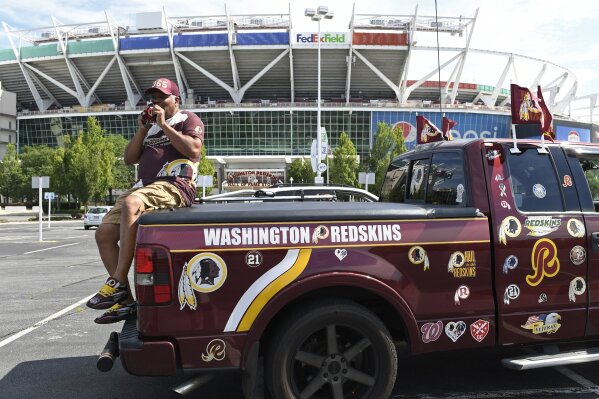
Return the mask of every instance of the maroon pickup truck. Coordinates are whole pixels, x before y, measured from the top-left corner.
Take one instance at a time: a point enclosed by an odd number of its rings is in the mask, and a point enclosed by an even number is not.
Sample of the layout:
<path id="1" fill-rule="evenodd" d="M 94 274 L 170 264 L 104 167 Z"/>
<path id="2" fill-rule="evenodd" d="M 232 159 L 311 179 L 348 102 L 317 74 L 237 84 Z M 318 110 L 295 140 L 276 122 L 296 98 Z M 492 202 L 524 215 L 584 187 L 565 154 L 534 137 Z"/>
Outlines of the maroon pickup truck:
<path id="1" fill-rule="evenodd" d="M 141 217 L 134 268 L 139 319 L 125 323 L 118 341 L 121 360 L 127 371 L 136 375 L 169 375 L 181 372 L 196 373 L 242 369 L 244 395 L 253 397 L 260 378 L 273 398 L 384 398 L 390 395 L 397 373 L 396 343 L 405 342 L 411 354 L 518 344 L 555 343 L 596 338 L 599 334 L 599 271 L 592 268 L 599 262 L 599 147 L 591 144 L 520 142 L 515 152 L 511 141 L 477 140 L 425 144 L 391 161 L 378 203 L 308 202 L 225 204 L 206 204 L 180 210 L 149 213 Z M 593 351 L 503 360 L 506 366 L 522 369 L 597 359 Z"/>

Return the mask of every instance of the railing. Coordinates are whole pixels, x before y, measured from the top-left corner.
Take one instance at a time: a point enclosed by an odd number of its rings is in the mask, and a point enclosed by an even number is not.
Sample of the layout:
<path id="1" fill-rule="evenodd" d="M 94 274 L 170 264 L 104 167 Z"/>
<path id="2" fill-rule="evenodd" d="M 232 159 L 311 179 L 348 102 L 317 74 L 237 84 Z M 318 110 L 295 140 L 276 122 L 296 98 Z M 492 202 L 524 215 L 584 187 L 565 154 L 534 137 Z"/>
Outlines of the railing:
<path id="1" fill-rule="evenodd" d="M 226 102 L 183 104 L 179 105 L 181 109 L 191 110 L 214 109 L 225 109 L 229 110 L 234 108 L 238 109 L 251 108 L 273 109 L 282 108 L 310 108 L 318 106 L 316 101 L 289 102 L 290 101 L 282 102 L 272 100 L 268 102 L 243 102 L 239 104 L 232 102 Z M 419 101 L 404 103 L 401 104 L 393 101 L 377 100 L 352 101 L 348 103 L 344 101 L 328 101 L 324 100 L 322 103 L 322 108 L 342 108 L 346 109 L 365 108 L 387 108 L 429 109 L 434 110 L 439 109 L 439 105 L 429 101 Z M 143 111 L 147 106 L 117 106 L 110 104 L 102 106 L 83 107 L 77 106 L 41 111 L 22 110 L 17 113 L 17 117 L 23 116 L 44 115 L 65 114 L 92 113 L 96 114 L 121 112 L 132 113 Z M 445 104 L 442 106 L 443 110 L 485 110 L 499 112 L 510 112 L 510 106 L 494 106 L 478 105 L 470 103 L 462 103 L 460 104 Z"/>

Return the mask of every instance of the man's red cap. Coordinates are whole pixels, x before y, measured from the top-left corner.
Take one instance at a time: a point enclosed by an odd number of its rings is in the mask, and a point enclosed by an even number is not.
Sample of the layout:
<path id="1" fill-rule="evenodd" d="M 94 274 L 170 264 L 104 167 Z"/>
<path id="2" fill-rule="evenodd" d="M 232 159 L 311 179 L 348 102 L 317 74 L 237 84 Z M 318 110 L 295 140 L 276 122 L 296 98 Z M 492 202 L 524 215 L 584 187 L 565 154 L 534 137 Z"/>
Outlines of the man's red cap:
<path id="1" fill-rule="evenodd" d="M 152 86 L 145 91 L 146 94 L 149 94 L 153 90 L 158 90 L 163 93 L 167 95 L 174 95 L 178 97 L 180 96 L 179 90 L 177 85 L 172 81 L 166 78 L 159 78 L 153 82 Z"/>

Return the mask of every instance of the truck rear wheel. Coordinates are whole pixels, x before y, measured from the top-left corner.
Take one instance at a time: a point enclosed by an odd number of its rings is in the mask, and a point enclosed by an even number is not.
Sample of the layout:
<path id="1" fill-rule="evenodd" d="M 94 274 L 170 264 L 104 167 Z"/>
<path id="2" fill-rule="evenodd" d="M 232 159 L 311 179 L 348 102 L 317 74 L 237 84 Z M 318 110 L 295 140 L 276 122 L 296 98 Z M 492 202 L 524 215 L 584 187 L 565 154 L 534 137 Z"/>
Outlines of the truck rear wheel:
<path id="1" fill-rule="evenodd" d="M 389 333 L 386 327 L 377 316 L 364 307 L 349 301 L 334 301 L 316 302 L 294 309 L 287 319 L 281 323 L 271 337 L 271 343 L 266 354 L 266 382 L 272 396 L 278 399 L 320 399 L 324 398 L 341 399 L 347 398 L 358 399 L 377 399 L 388 398 L 393 388 L 397 372 L 397 354 Z"/>

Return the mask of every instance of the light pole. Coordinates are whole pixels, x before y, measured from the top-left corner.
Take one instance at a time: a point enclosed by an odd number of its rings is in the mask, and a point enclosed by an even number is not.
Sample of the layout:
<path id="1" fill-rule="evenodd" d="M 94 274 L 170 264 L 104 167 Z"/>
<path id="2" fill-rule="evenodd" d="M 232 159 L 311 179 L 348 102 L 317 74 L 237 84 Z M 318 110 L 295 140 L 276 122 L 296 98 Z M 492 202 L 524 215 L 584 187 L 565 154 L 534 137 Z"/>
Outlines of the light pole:
<path id="1" fill-rule="evenodd" d="M 316 10 L 308 7 L 305 11 L 305 16 L 310 17 L 312 21 L 318 21 L 317 48 L 318 59 L 317 64 L 317 139 L 317 158 L 318 162 L 317 167 L 317 176 L 315 179 L 315 184 L 322 184 L 323 180 L 319 166 L 322 162 L 322 146 L 321 123 L 321 58 L 320 54 L 321 44 L 321 32 L 320 25 L 322 18 L 331 19 L 334 17 L 334 12 L 329 10 L 327 6 L 319 6 Z"/>

